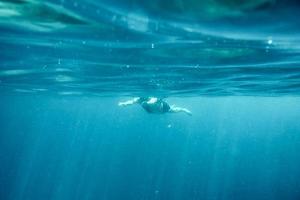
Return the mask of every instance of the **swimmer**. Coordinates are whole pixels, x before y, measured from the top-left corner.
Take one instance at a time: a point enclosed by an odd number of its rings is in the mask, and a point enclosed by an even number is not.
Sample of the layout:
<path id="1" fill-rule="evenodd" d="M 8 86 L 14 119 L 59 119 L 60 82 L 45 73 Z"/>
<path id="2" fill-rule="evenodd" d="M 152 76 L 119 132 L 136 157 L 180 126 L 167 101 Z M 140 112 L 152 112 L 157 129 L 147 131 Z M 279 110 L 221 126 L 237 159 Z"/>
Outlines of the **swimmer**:
<path id="1" fill-rule="evenodd" d="M 161 114 L 166 113 L 177 113 L 181 112 L 185 113 L 189 115 L 192 115 L 191 111 L 188 110 L 188 109 L 175 106 L 176 105 L 171 105 L 171 106 L 160 98 L 152 97 L 137 97 L 130 100 L 123 102 L 119 102 L 118 105 L 121 106 L 126 106 L 136 104 L 140 104 L 143 108 L 145 110 L 149 113 Z"/>

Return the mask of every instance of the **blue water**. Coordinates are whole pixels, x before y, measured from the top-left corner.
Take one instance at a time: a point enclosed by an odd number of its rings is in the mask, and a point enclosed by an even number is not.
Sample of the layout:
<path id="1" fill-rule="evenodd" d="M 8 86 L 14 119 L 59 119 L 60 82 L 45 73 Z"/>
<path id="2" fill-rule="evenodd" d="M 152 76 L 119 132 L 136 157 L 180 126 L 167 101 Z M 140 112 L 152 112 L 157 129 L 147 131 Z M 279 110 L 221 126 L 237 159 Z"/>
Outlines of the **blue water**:
<path id="1" fill-rule="evenodd" d="M 143 1 L 131 0 L 78 0 L 74 1 L 54 0 L 43 1 L 33 0 L 0 0 L 0 200 L 7 200 L 170 200 L 249 200 L 257 199 L 272 200 L 300 200 L 300 39 L 299 2 L 295 0 L 255 0 L 251 1 L 235 0 L 164 0 Z M 136 96 L 154 96 L 162 98 L 171 105 L 182 106 L 192 111 L 193 115 L 177 114 L 149 114 L 138 105 L 119 107 L 118 102 L 128 100 Z"/>

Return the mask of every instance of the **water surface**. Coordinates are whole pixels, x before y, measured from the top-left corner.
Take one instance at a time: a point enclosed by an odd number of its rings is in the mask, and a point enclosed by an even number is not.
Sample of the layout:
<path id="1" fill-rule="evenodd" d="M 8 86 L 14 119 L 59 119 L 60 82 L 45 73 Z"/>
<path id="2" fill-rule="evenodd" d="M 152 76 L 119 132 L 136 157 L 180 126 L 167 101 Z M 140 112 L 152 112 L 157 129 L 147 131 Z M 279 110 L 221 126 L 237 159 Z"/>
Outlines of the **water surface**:
<path id="1" fill-rule="evenodd" d="M 144 93 L 163 96 L 225 96 L 290 96 L 299 95 L 299 31 L 300 23 L 296 18 L 300 5 L 295 1 L 256 0 L 251 3 L 231 0 L 225 1 L 212 0 L 203 2 L 170 0 L 169 3 L 164 1 L 140 2 L 132 0 L 120 1 L 34 1 L 14 1 L 6 0 L 0 2 L 0 25 L 1 67 L 0 71 L 1 91 L 6 92 L 16 91 L 16 92 L 66 94 L 79 94 L 107 96 L 124 95 L 140 95 Z"/>

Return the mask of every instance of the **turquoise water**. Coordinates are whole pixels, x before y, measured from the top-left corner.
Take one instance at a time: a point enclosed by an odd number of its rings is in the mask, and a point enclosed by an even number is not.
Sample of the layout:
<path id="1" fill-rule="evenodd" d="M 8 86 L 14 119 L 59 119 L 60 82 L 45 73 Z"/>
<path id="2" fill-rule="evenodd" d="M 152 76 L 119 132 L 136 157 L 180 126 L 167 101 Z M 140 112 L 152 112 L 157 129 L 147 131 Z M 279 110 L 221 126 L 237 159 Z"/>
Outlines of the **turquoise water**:
<path id="1" fill-rule="evenodd" d="M 300 5 L 297 1 L 265 0 L 213 0 L 201 1 L 191 0 L 143 1 L 131 0 L 73 1 L 1 0 L 0 8 L 0 200 L 76 199 L 80 200 L 95 199 L 157 200 L 206 199 L 210 200 L 229 199 L 300 199 L 300 122 L 300 28 L 299 13 Z M 147 113 L 138 105 L 119 107 L 117 102 L 128 100 L 136 96 L 154 96 L 162 98 L 168 103 L 188 108 L 194 114 L 190 116 L 181 113 L 160 115 Z"/>

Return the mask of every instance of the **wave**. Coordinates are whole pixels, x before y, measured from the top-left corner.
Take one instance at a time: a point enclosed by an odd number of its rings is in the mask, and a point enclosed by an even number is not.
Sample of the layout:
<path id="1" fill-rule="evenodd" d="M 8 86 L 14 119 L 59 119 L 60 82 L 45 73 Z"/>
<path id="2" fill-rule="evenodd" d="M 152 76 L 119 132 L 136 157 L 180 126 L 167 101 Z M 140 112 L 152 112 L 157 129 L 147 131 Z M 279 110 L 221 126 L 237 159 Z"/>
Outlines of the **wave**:
<path id="1" fill-rule="evenodd" d="M 69 95 L 98 95 L 102 96 L 121 95 L 143 95 L 148 94 L 160 96 L 239 95 L 264 96 L 299 95 L 300 91 L 299 22 L 294 17 L 299 4 L 295 1 L 283 4 L 287 1 L 258 0 L 249 2 L 236 0 L 218 1 L 181 1 L 177 0 L 145 2 L 138 2 L 134 0 L 120 1 L 83 1 L 69 2 L 65 1 L 4 0 L 0 2 L 0 46 L 3 50 L 0 55 L 0 90 L 4 92 L 15 91 L 15 92 Z"/>

